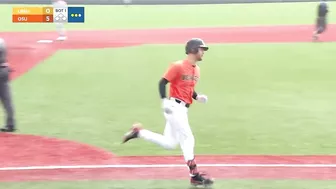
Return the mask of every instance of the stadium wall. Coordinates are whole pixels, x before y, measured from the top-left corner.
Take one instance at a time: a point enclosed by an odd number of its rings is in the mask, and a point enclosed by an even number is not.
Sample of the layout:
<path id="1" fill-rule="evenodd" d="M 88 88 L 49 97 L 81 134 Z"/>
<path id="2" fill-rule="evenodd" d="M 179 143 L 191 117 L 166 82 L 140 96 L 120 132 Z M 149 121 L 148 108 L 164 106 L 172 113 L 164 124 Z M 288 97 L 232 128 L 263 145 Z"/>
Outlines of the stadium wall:
<path id="1" fill-rule="evenodd" d="M 131 4 L 136 5 L 173 5 L 194 4 L 227 4 L 250 3 L 275 3 L 298 2 L 318 2 L 318 0 L 71 0 L 67 0 L 68 4 L 71 5 L 124 5 L 126 1 L 131 1 Z M 51 4 L 52 0 L 0 0 L 0 4 L 37 4 L 42 5 L 47 4 Z M 328 0 L 331 1 L 336 1 L 336 0 Z"/>

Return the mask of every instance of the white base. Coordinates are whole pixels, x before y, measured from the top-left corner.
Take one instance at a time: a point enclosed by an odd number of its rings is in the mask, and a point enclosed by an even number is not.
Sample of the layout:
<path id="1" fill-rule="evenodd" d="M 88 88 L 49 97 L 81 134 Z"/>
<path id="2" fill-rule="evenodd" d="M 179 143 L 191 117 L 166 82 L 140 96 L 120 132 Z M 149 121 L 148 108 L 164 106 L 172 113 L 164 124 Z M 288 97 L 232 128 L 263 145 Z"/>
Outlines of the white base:
<path id="1" fill-rule="evenodd" d="M 37 43 L 52 43 L 54 41 L 52 40 L 38 40 Z"/>
<path id="2" fill-rule="evenodd" d="M 56 39 L 58 41 L 63 41 L 67 40 L 67 37 L 65 36 L 61 36 Z"/>

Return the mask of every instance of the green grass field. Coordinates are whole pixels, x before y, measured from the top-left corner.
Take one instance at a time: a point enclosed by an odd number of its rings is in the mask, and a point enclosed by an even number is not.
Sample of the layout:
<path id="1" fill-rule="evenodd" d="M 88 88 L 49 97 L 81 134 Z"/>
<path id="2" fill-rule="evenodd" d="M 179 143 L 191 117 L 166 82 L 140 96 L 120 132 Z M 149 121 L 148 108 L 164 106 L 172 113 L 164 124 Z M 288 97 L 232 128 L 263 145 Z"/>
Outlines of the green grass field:
<path id="1" fill-rule="evenodd" d="M 202 78 L 196 90 L 209 95 L 209 104 L 196 104 L 190 109 L 189 118 L 196 140 L 196 154 L 276 154 L 285 155 L 301 154 L 305 155 L 314 154 L 335 155 L 335 134 L 336 92 L 336 57 L 332 55 L 336 48 L 335 43 L 326 43 L 316 44 L 310 43 L 260 44 L 210 44 L 211 48 L 201 65 Z M 140 121 L 148 128 L 157 132 L 162 132 L 164 127 L 164 118 L 161 111 L 157 82 L 170 62 L 184 57 L 180 45 L 144 45 L 134 47 L 109 49 L 60 51 L 36 67 L 28 73 L 13 81 L 13 91 L 17 114 L 19 133 L 49 136 L 67 139 L 100 147 L 118 155 L 164 155 L 181 154 L 180 150 L 167 151 L 153 144 L 142 141 L 129 143 L 127 147 L 120 145 L 121 137 L 130 127 L 133 122 Z M 314 24 L 316 3 L 288 3 L 286 4 L 248 4 L 185 6 L 86 6 L 86 24 L 68 24 L 69 30 L 82 30 L 148 28 L 226 26 Z M 1 183 L 1 188 L 14 189 L 25 188 L 34 189 L 51 188 L 83 189 L 90 188 L 102 189 L 121 188 L 129 189 L 166 188 L 173 189 L 188 188 L 188 182 L 184 181 L 160 180 L 156 181 L 117 181 L 49 182 L 35 182 Z M 329 189 L 336 187 L 336 181 L 274 180 L 219 180 L 214 188 L 247 189 Z M 54 31 L 54 24 L 11 24 L 11 5 L 0 5 L 2 31 Z M 331 13 L 328 23 L 336 23 L 336 15 Z M 330 13 L 336 12 L 336 3 L 330 3 Z M 99 16 L 103 11 L 107 16 Z"/>
<path id="2" fill-rule="evenodd" d="M 314 44 L 293 44 L 277 45 L 269 44 L 249 45 L 215 45 L 202 64 L 202 79 L 196 89 L 207 94 L 210 100 L 206 105 L 196 103 L 190 111 L 190 122 L 196 135 L 197 153 L 207 154 L 331 154 L 334 150 L 332 139 L 328 140 L 329 133 L 335 132 L 334 119 L 336 102 L 335 98 L 336 92 L 333 87 L 336 83 L 334 71 L 336 67 L 334 57 L 328 55 L 334 44 L 325 44 L 318 52 L 313 48 Z M 174 60 L 173 54 L 179 54 L 180 49 L 173 46 L 149 46 L 100 50 L 62 51 L 14 82 L 15 96 L 18 111 L 19 123 L 22 127 L 22 132 L 53 136 L 74 140 L 99 146 L 121 155 L 171 154 L 173 151 L 167 151 L 153 144 L 141 141 L 129 144 L 127 148 L 120 144 L 121 137 L 133 122 L 140 121 L 147 127 L 161 133 L 164 125 L 157 88 L 158 79 L 166 67 L 165 63 Z M 135 57 L 137 61 L 125 61 L 130 54 Z M 296 59 L 299 52 L 304 52 L 308 55 Z M 317 57 L 325 57 L 324 61 L 317 64 Z M 285 55 L 274 60 L 280 51 Z M 95 66 L 80 66 L 89 64 L 95 60 Z M 219 131 L 222 135 L 214 135 L 214 130 Z M 244 51 L 244 56 L 238 56 L 239 51 Z M 132 97 L 131 91 L 136 91 L 136 97 Z M 97 57 L 106 57 L 98 62 Z M 82 60 L 69 63 L 69 60 Z M 181 153 L 179 149 L 172 153 Z M 159 59 L 162 63 L 154 62 Z"/>
<path id="3" fill-rule="evenodd" d="M 200 27 L 223 26 L 262 25 L 282 25 L 311 24 L 315 22 L 316 7 L 316 3 L 294 3 L 276 4 L 271 3 L 267 4 L 236 4 L 214 5 L 188 5 L 182 6 L 178 5 L 162 6 L 108 6 L 104 5 L 100 6 L 85 6 L 85 24 L 68 24 L 68 29 L 117 29 L 124 28 L 128 29 L 137 28 L 156 28 L 179 27 Z M 12 12 L 12 7 L 21 7 L 26 5 L 0 5 L 2 25 L 0 31 L 29 31 L 54 30 L 55 26 L 52 24 L 21 24 L 13 24 L 11 16 Z M 336 23 L 336 16 L 334 13 L 336 3 L 329 1 L 330 11 L 329 23 Z M 194 17 L 197 12 L 197 19 Z M 29 6 L 35 6 L 37 5 L 27 5 Z"/>
<path id="4" fill-rule="evenodd" d="M 148 181 L 130 181 L 126 182 L 106 181 L 95 181 L 69 182 L 55 183 L 51 182 L 23 183 L 13 183 L 15 184 L 1 183 L 4 188 L 11 189 L 16 189 L 25 187 L 31 189 L 39 189 L 44 188 L 47 184 L 49 189 L 61 189 L 65 188 L 70 189 L 89 189 L 93 188 L 106 189 L 158 189 L 190 189 L 189 185 L 184 181 L 180 181 L 154 180 Z M 291 189 L 333 189 L 336 185 L 336 181 L 299 181 L 277 180 L 268 181 L 262 180 L 234 180 L 224 181 L 225 180 L 216 182 L 216 189 L 228 188 L 233 189 L 282 189 L 286 188 Z"/>

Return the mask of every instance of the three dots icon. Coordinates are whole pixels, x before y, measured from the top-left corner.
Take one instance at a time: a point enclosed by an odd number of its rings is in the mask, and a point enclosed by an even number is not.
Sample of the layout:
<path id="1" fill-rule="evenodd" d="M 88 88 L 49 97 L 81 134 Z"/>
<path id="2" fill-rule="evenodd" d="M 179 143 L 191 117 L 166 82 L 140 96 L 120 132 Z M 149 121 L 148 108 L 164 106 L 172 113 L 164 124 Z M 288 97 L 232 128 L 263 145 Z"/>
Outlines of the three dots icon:
<path id="1" fill-rule="evenodd" d="M 71 14 L 71 17 L 81 17 L 83 15 L 79 14 Z"/>

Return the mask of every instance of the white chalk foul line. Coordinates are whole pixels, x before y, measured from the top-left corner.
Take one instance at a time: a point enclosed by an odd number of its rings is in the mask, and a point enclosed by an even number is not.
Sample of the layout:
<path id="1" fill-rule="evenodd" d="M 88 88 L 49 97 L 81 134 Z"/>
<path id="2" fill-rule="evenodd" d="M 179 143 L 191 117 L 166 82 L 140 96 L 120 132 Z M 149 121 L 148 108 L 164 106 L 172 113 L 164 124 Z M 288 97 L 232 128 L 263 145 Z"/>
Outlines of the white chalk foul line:
<path id="1" fill-rule="evenodd" d="M 114 169 L 123 168 L 167 168 L 186 167 L 186 165 L 184 164 L 137 164 L 126 164 L 122 165 L 83 165 L 61 166 L 36 166 L 14 167 L 0 167 L 0 171 L 6 171 L 29 170 L 46 170 L 67 169 L 97 169 L 116 168 Z M 295 168 L 336 168 L 336 164 L 198 164 L 198 167 L 274 167 Z"/>

